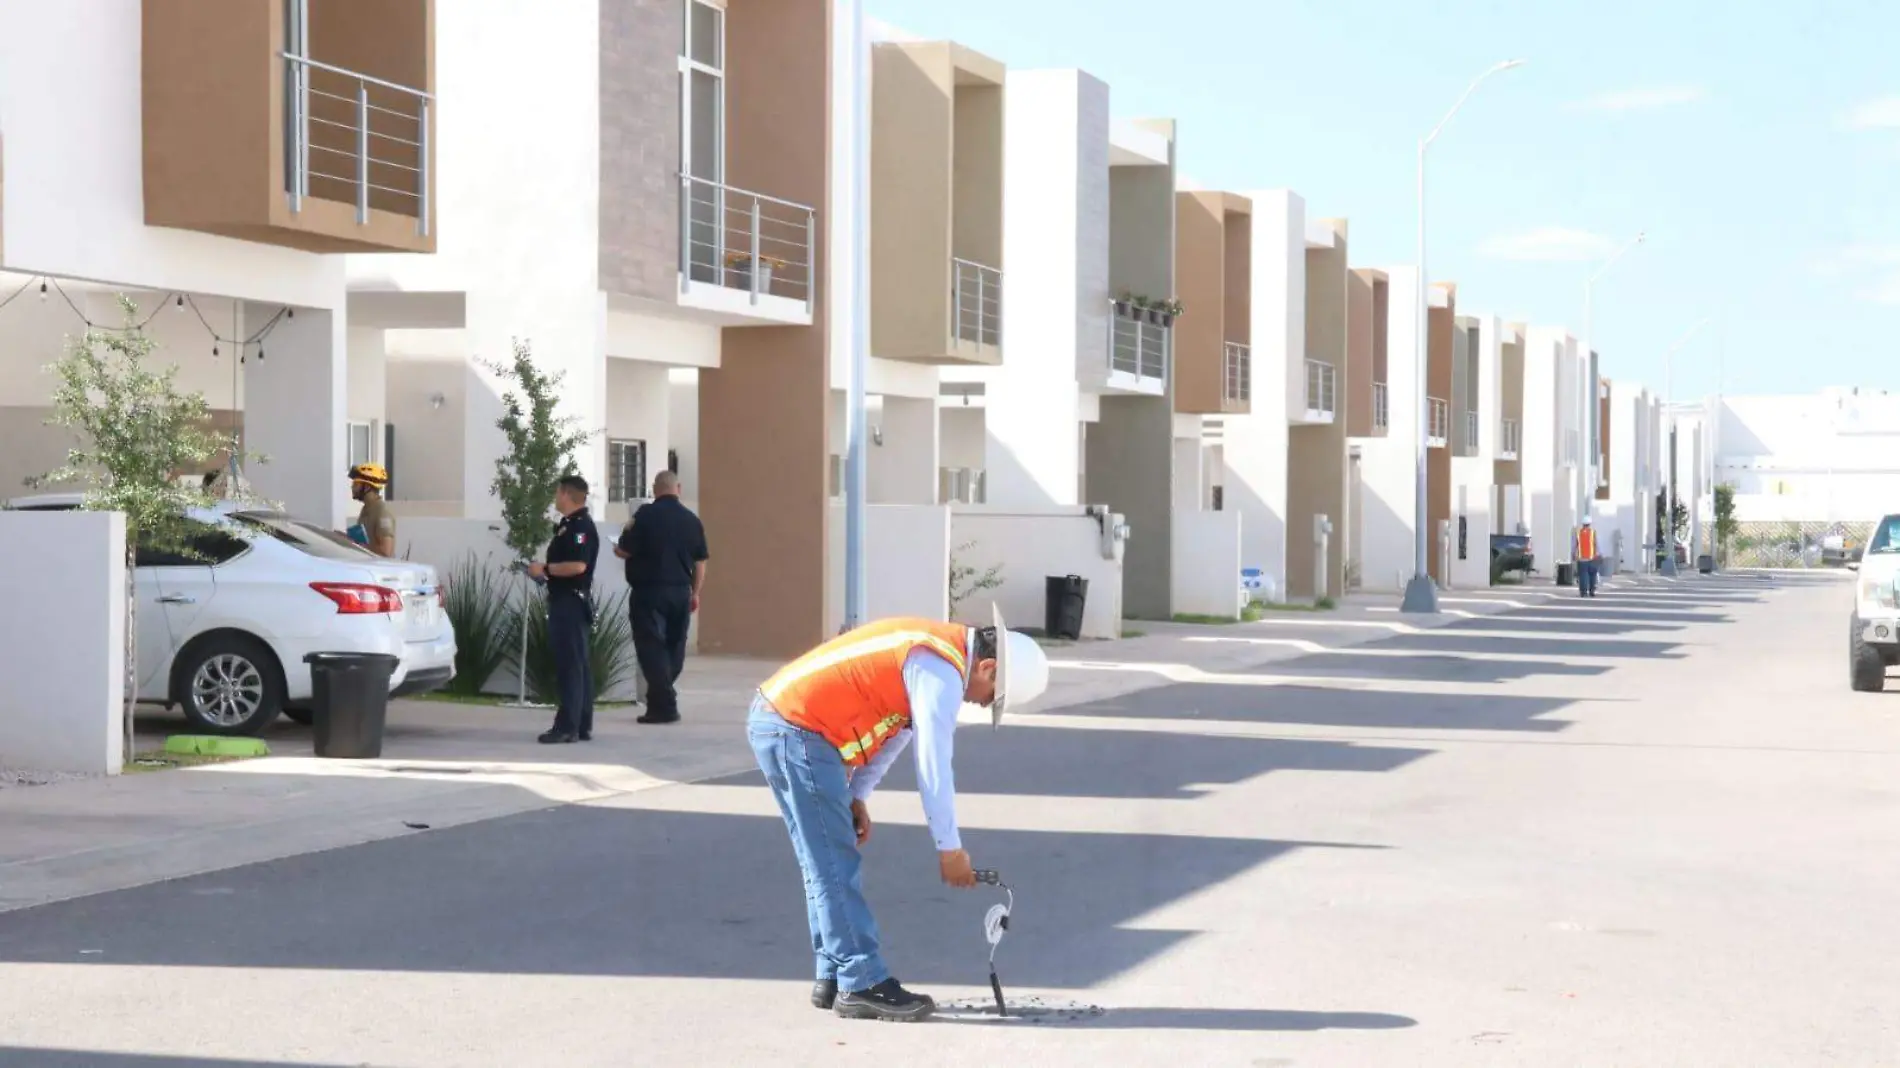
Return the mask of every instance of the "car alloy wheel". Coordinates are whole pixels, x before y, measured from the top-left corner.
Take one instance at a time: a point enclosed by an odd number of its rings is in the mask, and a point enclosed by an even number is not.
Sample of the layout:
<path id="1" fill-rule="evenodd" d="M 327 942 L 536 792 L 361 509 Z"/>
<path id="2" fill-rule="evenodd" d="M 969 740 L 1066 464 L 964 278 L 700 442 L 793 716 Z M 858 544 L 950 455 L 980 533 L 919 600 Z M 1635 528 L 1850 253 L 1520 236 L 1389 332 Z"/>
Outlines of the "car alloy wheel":
<path id="1" fill-rule="evenodd" d="M 191 683 L 191 692 L 195 705 L 205 720 L 217 726 L 231 728 L 244 726 L 258 715 L 264 703 L 265 681 L 259 668 L 245 657 L 230 653 L 221 653 L 205 660 L 194 674 Z"/>

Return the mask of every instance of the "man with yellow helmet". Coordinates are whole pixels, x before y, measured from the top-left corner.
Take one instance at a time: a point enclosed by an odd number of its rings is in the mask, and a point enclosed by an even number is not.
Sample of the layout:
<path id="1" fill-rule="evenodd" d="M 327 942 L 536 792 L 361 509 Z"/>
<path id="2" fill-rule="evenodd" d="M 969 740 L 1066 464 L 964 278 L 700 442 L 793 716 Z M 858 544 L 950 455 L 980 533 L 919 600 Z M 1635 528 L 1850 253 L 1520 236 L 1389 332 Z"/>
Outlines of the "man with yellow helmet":
<path id="1" fill-rule="evenodd" d="M 380 556 L 393 557 L 396 552 L 395 520 L 388 511 L 383 499 L 383 493 L 389 482 L 388 472 L 381 464 L 365 463 L 353 466 L 349 472 L 353 499 L 363 503 L 357 522 L 348 532 L 351 538 Z"/>

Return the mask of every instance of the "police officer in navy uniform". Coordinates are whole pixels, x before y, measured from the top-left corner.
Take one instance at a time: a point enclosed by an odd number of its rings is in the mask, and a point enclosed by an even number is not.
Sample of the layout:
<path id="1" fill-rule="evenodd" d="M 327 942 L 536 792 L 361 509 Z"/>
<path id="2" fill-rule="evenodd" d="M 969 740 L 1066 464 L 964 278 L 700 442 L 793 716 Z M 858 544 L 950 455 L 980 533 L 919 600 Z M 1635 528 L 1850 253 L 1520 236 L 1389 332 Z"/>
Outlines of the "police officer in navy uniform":
<path id="1" fill-rule="evenodd" d="M 541 744 L 560 744 L 592 740 L 593 694 L 588 639 L 593 625 L 592 582 L 599 550 L 597 528 L 586 506 L 589 486 L 578 474 L 561 478 L 554 501 L 561 516 L 546 554 L 546 561 L 530 564 L 529 574 L 538 580 L 545 579 L 548 591 L 549 639 L 555 661 L 560 698 L 553 727 L 538 738 Z"/>

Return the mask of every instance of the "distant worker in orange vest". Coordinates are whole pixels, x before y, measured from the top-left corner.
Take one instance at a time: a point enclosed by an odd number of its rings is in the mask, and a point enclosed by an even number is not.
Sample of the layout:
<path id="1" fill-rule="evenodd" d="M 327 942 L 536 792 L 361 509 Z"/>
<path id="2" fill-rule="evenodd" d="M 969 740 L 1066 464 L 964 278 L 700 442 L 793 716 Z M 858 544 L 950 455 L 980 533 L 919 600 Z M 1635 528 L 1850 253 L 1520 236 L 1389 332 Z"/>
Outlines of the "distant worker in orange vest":
<path id="1" fill-rule="evenodd" d="M 908 1021 L 926 1020 L 936 1009 L 932 998 L 906 990 L 889 972 L 880 954 L 878 930 L 861 888 L 861 849 L 872 833 L 867 800 L 907 744 L 914 748 L 918 788 L 944 883 L 961 889 L 976 886 L 975 870 L 957 832 L 952 767 L 953 735 L 963 703 L 989 707 L 992 725 L 1047 690 L 1049 661 L 1032 637 L 1005 629 L 1000 612 L 993 609 L 994 627 L 979 628 L 914 618 L 887 619 L 856 628 L 799 657 L 763 683 L 751 707 L 748 737 L 786 823 L 803 874 L 816 976 L 811 1003 L 845 1018 Z"/>
<path id="2" fill-rule="evenodd" d="M 1578 533 L 1577 542 L 1577 580 L 1581 597 L 1596 597 L 1598 581 L 1598 545 L 1591 518 L 1586 516 Z"/>

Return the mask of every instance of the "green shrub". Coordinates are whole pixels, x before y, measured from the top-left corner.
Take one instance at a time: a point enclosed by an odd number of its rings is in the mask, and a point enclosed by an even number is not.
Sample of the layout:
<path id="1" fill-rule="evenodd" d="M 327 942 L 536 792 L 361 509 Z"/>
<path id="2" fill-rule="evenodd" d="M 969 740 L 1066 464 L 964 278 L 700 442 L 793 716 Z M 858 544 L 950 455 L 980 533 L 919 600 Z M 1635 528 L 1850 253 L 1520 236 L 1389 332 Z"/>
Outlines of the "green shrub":
<path id="1" fill-rule="evenodd" d="M 595 626 L 590 631 L 589 654 L 595 700 L 632 678 L 637 663 L 632 646 L 627 594 L 622 592 L 598 602 Z M 548 704 L 558 703 L 559 694 L 558 679 L 549 637 L 546 591 L 538 588 L 531 597 L 528 615 L 526 689 L 531 700 Z M 510 664 L 519 656 L 519 635 L 511 630 L 508 646 Z"/>
<path id="2" fill-rule="evenodd" d="M 445 609 L 456 638 L 455 677 L 443 691 L 468 697 L 481 694 L 485 685 L 511 658 L 518 616 L 518 592 L 490 562 L 470 554 L 455 565 L 443 579 Z"/>

